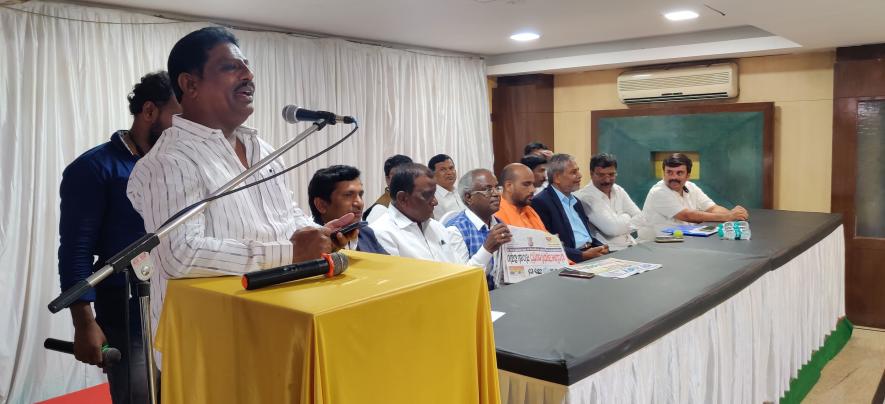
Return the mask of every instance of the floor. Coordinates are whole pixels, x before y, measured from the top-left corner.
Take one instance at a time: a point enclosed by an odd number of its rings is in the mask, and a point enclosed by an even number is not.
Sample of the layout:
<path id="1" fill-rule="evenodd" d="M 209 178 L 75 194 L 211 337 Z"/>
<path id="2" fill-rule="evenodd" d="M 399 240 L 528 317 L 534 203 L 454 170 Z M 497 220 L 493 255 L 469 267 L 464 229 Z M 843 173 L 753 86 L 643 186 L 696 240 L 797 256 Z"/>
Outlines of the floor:
<path id="1" fill-rule="evenodd" d="M 815 386 L 802 402 L 804 404 L 830 404 L 834 403 L 847 404 L 859 403 L 870 404 L 876 392 L 885 370 L 885 330 L 860 327 L 855 327 L 851 338 L 839 354 L 824 367 L 821 377 Z"/>

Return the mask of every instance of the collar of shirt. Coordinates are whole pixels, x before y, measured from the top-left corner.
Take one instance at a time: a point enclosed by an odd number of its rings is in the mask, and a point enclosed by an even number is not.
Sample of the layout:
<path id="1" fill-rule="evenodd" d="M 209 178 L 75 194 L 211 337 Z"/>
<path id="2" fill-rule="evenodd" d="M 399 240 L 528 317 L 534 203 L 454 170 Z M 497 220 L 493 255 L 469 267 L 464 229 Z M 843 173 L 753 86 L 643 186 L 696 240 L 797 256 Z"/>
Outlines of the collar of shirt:
<path id="1" fill-rule="evenodd" d="M 597 199 L 613 209 L 616 209 L 622 203 L 621 194 L 623 191 L 617 184 L 613 184 L 609 195 L 605 194 L 602 190 L 598 189 L 592 182 L 586 187 L 587 192 L 587 196 Z"/>
<path id="2" fill-rule="evenodd" d="M 616 191 L 615 185 L 613 183 L 610 193 L 611 196 L 607 195 L 601 190 L 596 187 L 596 185 L 591 182 L 587 188 L 590 192 L 594 193 L 597 197 L 601 197 L 610 200 L 614 198 Z"/>
<path id="3" fill-rule="evenodd" d="M 220 138 L 224 139 L 225 136 L 222 130 L 210 128 L 203 125 L 184 118 L 179 114 L 172 117 L 172 124 L 185 132 L 204 139 Z M 235 130 L 235 134 L 238 136 L 242 135 L 245 136 L 253 137 L 257 135 L 257 130 L 253 128 L 242 125 Z"/>
<path id="4" fill-rule="evenodd" d="M 410 226 L 414 225 L 420 230 L 426 229 L 429 219 L 423 222 L 418 223 L 409 218 L 395 207 L 395 204 L 391 203 L 388 207 L 389 210 L 394 222 L 400 229 L 404 229 Z"/>
<path id="5" fill-rule="evenodd" d="M 684 183 L 682 192 L 676 191 L 669 187 L 665 180 L 661 180 L 659 183 L 661 187 L 677 195 L 678 197 L 683 198 L 687 197 L 690 192 L 695 186 L 692 182 L 688 181 Z"/>
<path id="6" fill-rule="evenodd" d="M 466 216 L 476 228 L 478 230 L 482 229 L 483 226 L 486 226 L 486 223 L 473 212 L 469 208 L 464 210 Z M 488 230 L 497 223 L 497 219 L 493 215 L 490 221 L 491 225 L 488 228 Z"/>
<path id="7" fill-rule="evenodd" d="M 599 190 L 592 182 L 571 194 L 577 198 L 577 199 L 582 200 L 589 205 L 592 198 L 603 198 L 606 200 L 610 199 L 614 199 L 615 190 L 613 185 L 612 193 L 612 197 L 610 198 L 603 192 Z"/>
<path id="8" fill-rule="evenodd" d="M 573 194 L 566 196 L 559 190 L 555 187 L 551 187 L 557 195 L 561 203 L 565 206 L 569 206 L 573 207 L 577 202 L 577 200 Z"/>
<path id="9" fill-rule="evenodd" d="M 115 146 L 123 155 L 127 155 L 133 159 L 137 160 L 140 156 L 133 150 L 129 146 L 125 141 L 125 137 L 128 137 L 129 131 L 127 130 L 119 130 L 112 135 L 110 140 L 111 144 Z"/>
<path id="10" fill-rule="evenodd" d="M 452 191 L 447 190 L 443 187 L 441 185 L 437 184 L 435 195 L 438 200 L 442 200 L 444 198 L 449 198 L 453 196 L 457 197 L 454 190 Z"/>

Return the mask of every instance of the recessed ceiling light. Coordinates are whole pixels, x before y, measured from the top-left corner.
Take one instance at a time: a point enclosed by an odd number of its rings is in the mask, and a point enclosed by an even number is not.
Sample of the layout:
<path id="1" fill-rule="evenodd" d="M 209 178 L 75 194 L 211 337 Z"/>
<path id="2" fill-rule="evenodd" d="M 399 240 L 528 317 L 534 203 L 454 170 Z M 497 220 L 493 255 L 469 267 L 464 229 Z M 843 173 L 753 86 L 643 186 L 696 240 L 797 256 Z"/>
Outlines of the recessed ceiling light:
<path id="1" fill-rule="evenodd" d="M 529 41 L 538 39 L 540 36 L 539 34 L 532 32 L 524 32 L 520 33 L 514 34 L 510 36 L 510 39 L 517 41 Z"/>
<path id="2" fill-rule="evenodd" d="M 682 10 L 678 11 L 670 12 L 664 14 L 665 18 L 672 21 L 680 21 L 694 19 L 699 17 L 698 13 L 688 10 Z"/>

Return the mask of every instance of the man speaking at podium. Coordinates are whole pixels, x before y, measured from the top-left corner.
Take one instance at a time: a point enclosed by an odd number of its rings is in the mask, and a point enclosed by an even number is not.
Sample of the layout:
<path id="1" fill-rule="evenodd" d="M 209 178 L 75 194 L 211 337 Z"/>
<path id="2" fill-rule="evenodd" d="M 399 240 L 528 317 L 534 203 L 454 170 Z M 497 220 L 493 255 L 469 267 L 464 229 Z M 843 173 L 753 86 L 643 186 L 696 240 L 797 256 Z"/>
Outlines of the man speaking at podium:
<path id="1" fill-rule="evenodd" d="M 146 231 L 153 232 L 176 212 L 205 198 L 224 184 L 273 151 L 271 146 L 259 138 L 256 130 L 241 125 L 253 113 L 254 75 L 233 34 L 224 28 L 210 27 L 189 33 L 175 44 L 168 59 L 168 68 L 174 92 L 182 107 L 182 114 L 173 117 L 172 123 L 152 150 L 135 166 L 128 185 L 127 194 L 134 207 L 143 217 Z M 154 329 L 158 322 L 168 279 L 240 274 L 317 258 L 348 241 L 340 234 L 334 242 L 330 238 L 331 232 L 354 220 L 352 212 L 322 227 L 312 223 L 296 205 L 282 178 L 278 178 L 213 201 L 205 211 L 169 233 L 151 253 L 154 269 L 151 281 L 151 316 Z M 276 161 L 244 181 L 248 184 L 282 171 L 284 167 L 280 161 Z"/>

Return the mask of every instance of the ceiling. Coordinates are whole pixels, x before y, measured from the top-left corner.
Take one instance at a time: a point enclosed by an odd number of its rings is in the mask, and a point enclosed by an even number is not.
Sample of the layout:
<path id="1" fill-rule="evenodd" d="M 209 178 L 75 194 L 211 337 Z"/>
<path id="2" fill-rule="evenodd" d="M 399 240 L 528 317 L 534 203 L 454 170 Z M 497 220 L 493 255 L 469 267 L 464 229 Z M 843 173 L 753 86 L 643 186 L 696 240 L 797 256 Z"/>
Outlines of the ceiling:
<path id="1" fill-rule="evenodd" d="M 508 63 L 549 60 L 551 50 L 559 49 L 559 57 L 597 55 L 601 44 L 609 56 L 599 63 L 572 60 L 572 65 L 540 64 L 515 69 L 516 73 L 531 71 L 550 71 L 653 63 L 732 55 L 781 53 L 885 42 L 885 0 L 709 0 L 705 2 L 688 0 L 264 0 L 236 1 L 201 0 L 93 0 L 93 2 L 179 15 L 305 32 L 491 56 L 489 66 L 495 66 L 494 60 L 504 60 Z M 696 20 L 672 22 L 662 18 L 662 12 L 689 8 L 701 14 Z M 541 33 L 540 40 L 524 43 L 509 40 L 509 35 L 525 29 Z M 617 56 L 626 50 L 649 49 L 653 44 L 659 51 L 634 53 L 628 57 Z M 756 29 L 757 37 L 747 38 L 747 29 Z M 752 39 L 751 44 L 730 42 Z M 686 51 L 683 45 L 693 45 L 693 51 Z M 735 39 L 726 37 L 732 31 L 736 32 Z M 715 39 L 702 46 L 707 36 Z"/>

